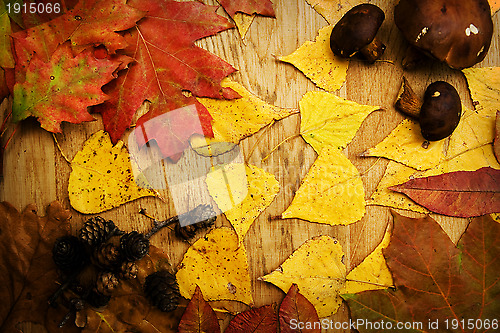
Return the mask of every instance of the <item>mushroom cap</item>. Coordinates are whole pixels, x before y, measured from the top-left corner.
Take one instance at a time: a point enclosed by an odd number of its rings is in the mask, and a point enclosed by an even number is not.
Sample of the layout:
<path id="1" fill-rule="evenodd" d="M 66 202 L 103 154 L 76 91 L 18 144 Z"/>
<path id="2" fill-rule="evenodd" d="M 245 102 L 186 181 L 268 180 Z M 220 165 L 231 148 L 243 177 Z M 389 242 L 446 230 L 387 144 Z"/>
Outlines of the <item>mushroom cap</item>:
<path id="1" fill-rule="evenodd" d="M 346 58 L 350 57 L 372 42 L 377 32 L 385 18 L 384 12 L 377 6 L 370 4 L 361 4 L 352 8 L 337 22 L 332 31 L 330 39 L 330 48 L 335 55 Z"/>
<path id="2" fill-rule="evenodd" d="M 408 42 L 428 54 L 447 63 L 450 67 L 458 69 L 470 67 L 484 59 L 490 46 L 493 30 L 493 25 L 491 17 L 491 10 L 487 0 L 402 0 L 396 5 L 394 15 L 396 24 Z"/>
<path id="3" fill-rule="evenodd" d="M 428 86 L 424 95 L 424 100 L 420 111 L 419 120 L 422 134 L 425 139 L 429 141 L 437 141 L 445 138 L 452 134 L 459 122 L 461 116 L 462 106 L 459 95 L 454 87 L 448 83 L 443 81 L 436 81 Z"/>

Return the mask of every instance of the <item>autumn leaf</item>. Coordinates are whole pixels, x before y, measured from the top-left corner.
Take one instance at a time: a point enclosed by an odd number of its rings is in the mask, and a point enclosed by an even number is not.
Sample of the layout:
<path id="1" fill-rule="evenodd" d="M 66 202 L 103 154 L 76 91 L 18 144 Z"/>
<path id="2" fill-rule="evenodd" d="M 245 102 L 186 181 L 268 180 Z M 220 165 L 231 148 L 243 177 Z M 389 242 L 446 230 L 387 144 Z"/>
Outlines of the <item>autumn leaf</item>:
<path id="1" fill-rule="evenodd" d="M 239 83 L 225 79 L 222 83 L 223 87 L 231 89 L 239 94 L 242 98 L 228 100 L 207 98 L 198 98 L 198 101 L 202 103 L 207 109 L 213 119 L 212 128 L 215 140 L 223 142 L 229 142 L 237 144 L 243 139 L 257 132 L 263 127 L 274 121 L 284 118 L 296 112 L 296 109 L 287 109 L 274 106 L 267 103 L 248 91 Z"/>
<path id="2" fill-rule="evenodd" d="M 497 111 L 496 116 L 496 121 L 495 130 L 496 134 L 494 142 L 494 153 L 496 157 L 497 161 L 499 161 L 500 163 L 500 111 Z"/>
<path id="3" fill-rule="evenodd" d="M 331 24 L 335 24 L 346 12 L 358 3 L 352 4 L 350 0 L 306 0 L 307 3 L 317 11 L 320 15 L 324 17 L 327 22 Z"/>
<path id="4" fill-rule="evenodd" d="M 298 286 L 296 284 L 292 284 L 281 304 L 279 310 L 280 332 L 285 333 L 307 332 L 314 333 L 320 333 L 322 329 L 314 328 L 308 329 L 306 328 L 302 330 L 293 329 L 292 320 L 296 323 L 315 323 L 319 322 L 319 317 L 312 303 L 307 300 L 302 294 L 300 294 Z"/>
<path id="5" fill-rule="evenodd" d="M 1 292 L 2 300 L 0 304 L 0 332 L 17 332 L 20 325 L 24 322 L 31 322 L 45 327 L 49 325 L 49 321 L 58 321 L 64 316 L 64 312 L 54 314 L 54 317 L 46 317 L 49 308 L 48 300 L 54 291 L 58 289 L 56 267 L 52 259 L 52 249 L 54 242 L 57 238 L 69 234 L 70 228 L 69 219 L 71 214 L 57 202 L 51 203 L 47 208 L 45 217 L 38 217 L 35 205 L 28 205 L 21 214 L 10 203 L 2 202 L 0 206 L 0 250 L 3 255 L 0 258 L 0 282 L 3 287 Z"/>
<path id="6" fill-rule="evenodd" d="M 195 41 L 232 27 L 228 20 L 216 14 L 215 7 L 205 5 L 198 2 L 178 2 L 170 0 L 154 1 L 130 0 L 129 5 L 148 13 L 137 26 L 124 36 L 129 46 L 123 52 L 137 60 L 116 83 L 117 91 L 111 94 L 111 99 L 99 109 L 105 121 L 105 129 L 110 132 L 113 142 L 117 141 L 131 124 L 134 113 L 146 100 L 152 102 L 150 110 L 137 121 L 138 128 L 147 122 L 168 112 L 190 105 L 195 105 L 203 131 L 202 135 L 212 136 L 211 117 L 207 110 L 193 97 L 198 96 L 217 98 L 235 98 L 240 96 L 233 91 L 222 87 L 221 80 L 234 71 L 233 67 L 211 53 L 194 45 Z M 161 126 L 160 120 L 149 131 L 147 140 L 156 140 L 165 158 L 172 155 L 168 148 L 169 142 L 175 135 L 170 128 Z M 188 96 L 185 91 L 191 92 L 195 96 Z M 145 139 L 138 135 L 138 142 Z"/>
<path id="7" fill-rule="evenodd" d="M 0 102 L 7 96 L 9 95 L 9 91 L 6 80 L 5 76 L 5 72 L 3 68 L 0 67 Z"/>
<path id="8" fill-rule="evenodd" d="M 68 189 L 71 206 L 77 211 L 88 214 L 105 211 L 141 197 L 156 195 L 153 191 L 142 187 L 137 184 L 134 178 L 129 154 L 122 141 L 113 146 L 108 134 L 101 130 L 92 135 L 84 144 L 83 148 L 77 153 L 71 162 L 72 170 L 70 174 Z"/>
<path id="9" fill-rule="evenodd" d="M 332 146 L 343 150 L 353 138 L 364 120 L 370 113 L 381 108 L 376 106 L 362 105 L 356 103 L 326 92 L 307 92 L 302 98 L 299 103 L 300 107 L 301 119 L 300 132 L 305 141 L 311 145 L 319 155 L 324 146 Z"/>
<path id="10" fill-rule="evenodd" d="M 487 216 L 473 219 L 456 247 L 436 222 L 429 217 L 421 219 L 410 219 L 394 213 L 394 229 L 391 243 L 384 252 L 389 267 L 394 277 L 395 288 L 382 291 L 369 291 L 354 295 L 343 295 L 348 302 L 354 322 L 359 318 L 375 323 L 381 320 L 396 327 L 396 323 L 418 322 L 424 325 L 416 329 L 421 332 L 450 332 L 451 324 L 446 330 L 445 321 L 455 320 L 458 327 L 454 332 L 466 332 L 467 318 L 477 320 L 493 319 L 500 311 L 499 305 L 500 285 L 498 282 L 500 250 L 500 225 Z M 439 320 L 439 330 L 431 329 L 425 324 Z M 386 331 L 383 329 L 371 330 L 358 326 L 359 332 Z M 488 331 L 483 327 L 477 332 Z"/>
<path id="11" fill-rule="evenodd" d="M 450 216 L 465 217 L 479 216 L 484 214 L 500 212 L 500 171 L 488 167 L 473 171 L 460 171 L 422 178 L 412 179 L 403 184 L 390 187 L 391 190 L 406 194 L 414 201 L 434 212 Z"/>
<path id="12" fill-rule="evenodd" d="M 70 40 L 73 53 L 77 54 L 90 46 L 102 44 L 112 53 L 119 49 L 123 49 L 126 45 L 125 38 L 116 32 L 126 30 L 134 26 L 136 22 L 143 17 L 144 13 L 127 5 L 125 0 L 81 0 L 72 10 L 48 22 L 13 35 L 15 43 L 23 47 L 30 54 L 36 53 L 39 58 L 46 62 L 50 60 L 58 45 Z M 16 53 L 19 46 L 16 45 Z"/>
<path id="13" fill-rule="evenodd" d="M 272 305 L 268 305 L 251 309 L 238 314 L 234 317 L 229 324 L 224 333 L 244 333 L 248 332 L 263 333 L 276 333 L 278 330 L 278 323 L 275 311 Z"/>
<path id="14" fill-rule="evenodd" d="M 274 17 L 275 13 L 272 4 L 271 0 L 218 0 L 226 12 L 232 17 L 238 12 L 249 14 L 257 14 L 265 16 L 269 16 Z"/>
<path id="15" fill-rule="evenodd" d="M 313 304 L 320 318 L 328 316 L 336 312 L 342 301 L 339 294 L 360 292 L 365 290 L 382 289 L 392 286 L 391 275 L 386 266 L 382 251 L 387 245 L 389 237 L 386 230 L 386 235 L 378 247 L 357 267 L 348 274 L 343 259 L 344 254 L 341 246 L 338 241 L 329 236 L 320 236 L 310 239 L 293 252 L 288 259 L 284 261 L 278 269 L 258 279 L 272 283 L 284 291 L 288 291 L 293 284 L 297 285 L 306 299 Z"/>
<path id="16" fill-rule="evenodd" d="M 492 15 L 494 15 L 500 8 L 500 1 L 498 0 L 489 0 Z"/>
<path id="17" fill-rule="evenodd" d="M 193 295 L 182 317 L 178 327 L 178 333 L 185 333 L 220 332 L 220 328 L 216 314 L 210 305 L 204 299 L 200 288 L 197 286 Z"/>
<path id="18" fill-rule="evenodd" d="M 171 333 L 177 332 L 177 327 L 186 302 L 182 300 L 176 310 L 169 312 L 163 312 L 152 305 L 145 295 L 143 289 L 145 278 L 149 275 L 159 270 L 167 270 L 171 269 L 166 256 L 159 248 L 151 245 L 148 255 L 142 259 L 136 262 L 138 269 L 137 279 L 121 280 L 117 288 L 114 290 L 110 301 L 106 307 L 102 309 L 94 309 L 88 306 L 83 310 L 79 312 L 77 316 L 81 322 L 85 324 L 82 331 L 84 333 L 140 332 Z"/>
<path id="19" fill-rule="evenodd" d="M 13 121 L 18 122 L 30 116 L 36 116 L 43 129 L 52 132 L 61 132 L 60 123 L 64 121 L 74 123 L 79 123 L 83 121 L 90 121 L 94 119 L 87 111 L 88 106 L 99 104 L 105 100 L 107 96 L 101 91 L 101 86 L 114 79 L 112 74 L 119 64 L 105 59 L 98 60 L 93 57 L 90 51 L 84 51 L 73 58 L 69 45 L 65 44 L 58 48 L 47 64 L 35 55 L 31 61 L 26 74 L 26 82 L 14 85 Z"/>
<path id="20" fill-rule="evenodd" d="M 359 221 L 365 213 L 364 189 L 359 172 L 351 162 L 335 147 L 325 147 L 321 152 L 303 180 L 290 205 L 282 215 L 283 218 L 300 218 L 308 221 L 328 224 L 333 225 L 346 225 Z"/>
<path id="21" fill-rule="evenodd" d="M 246 249 L 239 243 L 237 234 L 230 228 L 226 227 L 214 229 L 204 237 L 198 240 L 187 250 L 176 274 L 181 295 L 186 298 L 190 298 L 198 285 L 205 296 L 207 300 L 236 300 L 250 305 L 253 303 L 251 281 L 249 276 Z"/>
<path id="22" fill-rule="evenodd" d="M 5 68 L 13 68 L 15 64 L 14 59 L 12 52 L 10 40 L 10 34 L 12 33 L 10 19 L 7 10 L 3 1 L 1 1 L 0 4 L 0 67 Z"/>
<path id="23" fill-rule="evenodd" d="M 348 65 L 348 60 L 337 57 L 332 52 L 329 45 L 330 36 L 333 26 L 328 26 L 319 30 L 315 42 L 307 41 L 293 53 L 289 55 L 279 57 L 278 60 L 292 64 L 319 87 L 328 91 L 333 92 L 339 89 L 343 84 L 346 78 Z"/>
<path id="24" fill-rule="evenodd" d="M 462 70 L 467 80 L 467 82 L 472 98 L 475 103 L 475 110 L 482 114 L 485 114 L 494 117 L 495 113 L 500 109 L 500 67 L 486 67 L 482 68 L 468 68 Z"/>
<path id="25" fill-rule="evenodd" d="M 225 215 L 237 233 L 240 242 L 242 242 L 248 230 L 255 220 L 271 203 L 279 191 L 280 187 L 278 182 L 273 175 L 255 166 L 247 165 L 245 167 L 246 180 L 248 187 L 246 191 L 231 192 L 236 193 L 240 192 L 242 194 L 239 198 L 232 195 L 227 195 L 228 189 L 240 183 L 241 179 L 245 179 L 245 175 L 240 174 L 241 167 L 234 169 L 229 169 L 224 172 L 212 172 L 208 174 L 206 180 L 210 194 L 214 199 L 219 208 L 223 211 Z M 230 181 L 235 177 L 236 181 Z M 234 174 L 231 170 L 235 170 Z"/>

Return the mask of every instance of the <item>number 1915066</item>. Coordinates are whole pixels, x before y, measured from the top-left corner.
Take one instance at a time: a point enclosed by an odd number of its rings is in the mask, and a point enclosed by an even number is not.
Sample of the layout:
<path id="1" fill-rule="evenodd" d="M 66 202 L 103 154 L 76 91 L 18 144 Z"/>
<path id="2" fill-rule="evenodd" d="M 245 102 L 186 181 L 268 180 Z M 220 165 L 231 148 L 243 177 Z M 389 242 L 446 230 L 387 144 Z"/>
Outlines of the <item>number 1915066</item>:
<path id="1" fill-rule="evenodd" d="M 6 7 L 8 13 L 16 13 L 14 14 L 24 13 L 39 14 L 48 13 L 46 14 L 56 13 L 56 14 L 61 12 L 61 3 L 23 3 L 25 4 L 16 3 L 12 4 L 8 3 Z"/>
<path id="2" fill-rule="evenodd" d="M 456 330 L 461 328 L 469 330 L 483 330 L 483 329 L 487 330 L 491 329 L 496 330 L 499 328 L 499 323 L 498 319 L 460 319 L 462 320 L 454 319 L 451 320 L 447 319 L 444 321 L 446 329 L 451 329 Z"/>

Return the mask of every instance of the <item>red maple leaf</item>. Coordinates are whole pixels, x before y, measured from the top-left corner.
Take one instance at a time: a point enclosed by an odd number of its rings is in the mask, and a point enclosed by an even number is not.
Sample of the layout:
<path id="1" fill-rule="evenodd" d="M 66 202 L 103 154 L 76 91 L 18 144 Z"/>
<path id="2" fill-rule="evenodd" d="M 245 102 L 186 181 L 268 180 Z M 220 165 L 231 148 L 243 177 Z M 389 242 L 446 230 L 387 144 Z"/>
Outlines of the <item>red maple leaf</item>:
<path id="1" fill-rule="evenodd" d="M 275 17 L 275 13 L 270 0 L 219 0 L 219 2 L 224 8 L 227 13 L 232 17 L 237 13 L 235 12 L 240 12 L 251 15 L 252 14 L 257 14 L 265 16 Z"/>
<path id="2" fill-rule="evenodd" d="M 121 73 L 117 81 L 113 83 L 115 89 L 107 91 L 111 99 L 96 109 L 102 114 L 106 130 L 110 133 L 112 139 L 115 143 L 130 125 L 134 114 L 145 99 L 153 103 L 148 113 L 141 117 L 136 124 L 139 128 L 149 121 L 170 111 L 179 109 L 187 105 L 195 105 L 198 113 L 197 122 L 201 124 L 202 131 L 195 132 L 207 136 L 213 136 L 211 128 L 211 117 L 207 110 L 193 96 L 189 96 L 184 92 L 189 91 L 192 95 L 216 98 L 236 98 L 240 96 L 233 91 L 221 87 L 221 80 L 236 70 L 233 67 L 216 56 L 194 44 L 197 39 L 209 36 L 232 27 L 229 21 L 215 13 L 216 7 L 203 5 L 197 2 L 178 2 L 170 0 L 132 0 L 128 4 L 148 14 L 139 24 L 124 35 L 128 46 L 124 52 L 136 60 L 125 73 Z M 186 137 L 187 133 L 185 125 L 192 121 L 193 114 L 186 114 L 184 119 L 180 120 L 184 127 L 170 124 L 166 124 L 162 121 L 152 121 L 159 127 L 155 128 L 148 124 L 147 137 L 143 137 L 144 131 L 138 131 L 138 143 L 155 139 L 165 158 L 179 153 L 180 146 L 187 147 Z"/>

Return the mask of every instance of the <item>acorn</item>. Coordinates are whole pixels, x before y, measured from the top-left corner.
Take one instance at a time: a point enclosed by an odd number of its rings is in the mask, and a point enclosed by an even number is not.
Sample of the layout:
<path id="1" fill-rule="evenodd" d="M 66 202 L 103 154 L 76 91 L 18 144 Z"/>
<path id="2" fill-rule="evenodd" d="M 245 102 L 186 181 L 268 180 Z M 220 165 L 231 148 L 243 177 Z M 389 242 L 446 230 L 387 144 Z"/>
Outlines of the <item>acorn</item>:
<path id="1" fill-rule="evenodd" d="M 147 297 L 153 305 L 162 311 L 167 312 L 175 310 L 179 303 L 180 297 L 179 287 L 175 277 L 176 276 L 165 270 L 161 270 L 147 276 L 144 285 L 144 291 Z"/>

